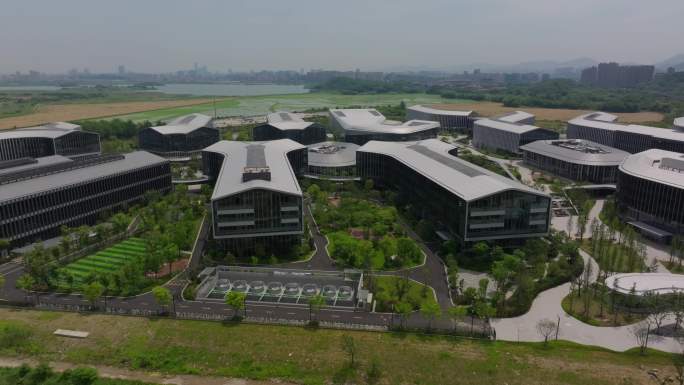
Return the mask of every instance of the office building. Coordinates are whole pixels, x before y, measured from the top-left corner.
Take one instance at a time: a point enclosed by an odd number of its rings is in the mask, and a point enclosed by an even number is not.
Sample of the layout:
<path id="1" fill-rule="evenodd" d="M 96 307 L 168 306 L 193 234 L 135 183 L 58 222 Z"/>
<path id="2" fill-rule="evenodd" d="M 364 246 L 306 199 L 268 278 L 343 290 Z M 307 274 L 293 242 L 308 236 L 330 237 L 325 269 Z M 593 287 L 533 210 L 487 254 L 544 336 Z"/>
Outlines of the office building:
<path id="1" fill-rule="evenodd" d="M 617 123 L 617 116 L 601 112 L 595 112 L 588 114 L 582 115 L 569 121 L 567 127 L 567 137 L 573 139 L 584 139 L 631 153 L 636 153 L 651 149 L 662 149 L 667 151 L 684 152 L 684 131 L 676 129 L 670 129 L 631 124 L 625 124 Z"/>
<path id="2" fill-rule="evenodd" d="M 445 229 L 453 237 L 463 242 L 470 242 L 484 240 L 521 239 L 546 235 L 549 229 L 550 197 L 544 193 L 465 161 L 456 156 L 456 147 L 435 139 L 413 142 L 388 142 L 372 141 L 357 149 L 357 163 L 360 177 L 373 179 L 375 185 L 396 190 L 398 201 L 411 205 L 418 216 L 433 220 L 438 228 Z"/>
<path id="3" fill-rule="evenodd" d="M 253 137 L 255 141 L 261 141 L 283 139 L 290 139 L 304 145 L 308 145 L 326 141 L 326 132 L 325 127 L 317 123 L 305 121 L 297 115 L 289 112 L 275 112 L 267 115 L 267 123 L 253 128 Z"/>
<path id="4" fill-rule="evenodd" d="M 590 67 L 583 70 L 581 76 L 581 83 L 603 87 L 633 87 L 639 84 L 651 81 L 654 77 L 655 67 L 651 65 L 621 65 L 614 62 L 608 63 L 601 63 L 597 66 Z"/>
<path id="5" fill-rule="evenodd" d="M 60 155 L 72 158 L 77 158 L 98 155 L 101 151 L 99 134 L 83 131 L 79 125 L 62 122 L 57 122 L 38 126 L 4 131 L 0 131 L 0 161 L 24 158 L 34 158 Z"/>
<path id="6" fill-rule="evenodd" d="M 38 158 L 25 158 L 0 162 L 0 238 L 5 238 L 16 244 L 35 241 L 59 235 L 61 226 L 75 227 L 84 224 L 94 224 L 102 213 L 115 211 L 139 202 L 148 191 L 168 192 L 171 188 L 171 173 L 168 161 L 149 152 L 139 151 L 126 154 L 95 156 L 83 159 L 73 160 L 60 155 Z"/>
<path id="7" fill-rule="evenodd" d="M 432 138 L 436 137 L 440 127 L 439 123 L 422 120 L 411 120 L 403 123 L 395 121 L 387 120 L 381 113 L 374 109 L 330 109 L 331 127 L 344 131 L 345 142 L 354 143 L 358 145 L 362 145 L 371 140 L 386 141 L 411 141 Z"/>
<path id="8" fill-rule="evenodd" d="M 410 120 L 421 120 L 437 122 L 439 123 L 442 130 L 455 130 L 467 132 L 471 132 L 473 125 L 473 111 L 464 111 L 448 110 L 432 107 L 420 105 L 415 105 L 407 108 L 407 118 Z"/>
<path id="9" fill-rule="evenodd" d="M 669 241 L 674 234 L 684 234 L 684 154 L 657 149 L 651 149 L 637 154 L 631 155 L 620 165 L 619 170 L 616 198 L 619 212 L 623 219 L 635 227 L 645 236 L 662 241 Z"/>
<path id="10" fill-rule="evenodd" d="M 539 140 L 553 140 L 559 138 L 559 133 L 550 130 L 533 126 L 535 119 L 534 115 L 521 111 L 516 111 L 511 113 L 494 118 L 484 119 L 480 119 L 475 122 L 473 128 L 473 138 L 472 142 L 475 147 L 496 151 L 502 151 L 515 154 L 520 152 L 519 147 L 528 143 Z"/>
<path id="11" fill-rule="evenodd" d="M 188 160 L 192 157 L 201 153 L 201 150 L 219 141 L 220 137 L 219 130 L 213 126 L 213 119 L 207 115 L 199 114 L 191 114 L 189 115 L 180 117 L 170 122 L 166 125 L 151 127 L 140 130 L 139 135 L 139 144 L 140 148 L 172 160 Z"/>
<path id="12" fill-rule="evenodd" d="M 588 141 L 576 139 L 557 140 L 535 141 L 519 147 L 523 154 L 523 159 L 528 165 L 564 178 L 597 184 L 615 183 L 617 179 L 617 171 L 620 164 L 629 154 L 623 151 Z"/>
<path id="13" fill-rule="evenodd" d="M 306 147 L 289 139 L 283 139 L 265 142 L 253 142 L 221 141 L 205 149 L 202 155 L 204 173 L 214 181 L 215 185 L 211 199 L 212 223 L 213 238 L 227 250 L 239 256 L 247 256 L 263 253 L 267 255 L 284 252 L 299 244 L 304 230 L 303 217 L 303 195 L 296 177 L 304 171 L 306 163 Z"/>

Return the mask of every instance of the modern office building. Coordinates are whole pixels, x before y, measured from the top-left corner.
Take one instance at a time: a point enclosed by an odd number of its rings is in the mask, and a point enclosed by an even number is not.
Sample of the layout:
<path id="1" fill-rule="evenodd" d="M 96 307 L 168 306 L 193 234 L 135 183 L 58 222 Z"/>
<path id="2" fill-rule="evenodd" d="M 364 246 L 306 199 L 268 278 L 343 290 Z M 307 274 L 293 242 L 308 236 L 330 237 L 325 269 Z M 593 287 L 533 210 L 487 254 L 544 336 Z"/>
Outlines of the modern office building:
<path id="1" fill-rule="evenodd" d="M 601 184 L 615 183 L 617 179 L 617 171 L 619 166 L 629 153 L 593 142 L 577 139 L 557 140 L 535 141 L 519 147 L 523 154 L 523 160 L 529 165 L 561 177 L 579 181 Z"/>
<path id="2" fill-rule="evenodd" d="M 38 126 L 4 131 L 0 131 L 0 161 L 30 157 L 31 158 L 45 157 L 55 155 L 60 155 L 73 158 L 85 157 L 99 155 L 101 151 L 99 134 L 83 131 L 79 125 L 62 122 L 57 122 Z"/>
<path id="3" fill-rule="evenodd" d="M 684 117 L 680 117 L 675 119 L 674 120 L 673 128 L 677 130 L 684 131 Z"/>
<path id="4" fill-rule="evenodd" d="M 569 121 L 567 127 L 567 137 L 574 139 L 584 139 L 626 151 L 630 153 L 636 153 L 651 149 L 662 149 L 667 151 L 684 152 L 684 131 L 676 129 L 670 129 L 631 124 L 625 124 L 617 123 L 617 116 L 601 112 L 596 112 L 582 115 Z"/>
<path id="5" fill-rule="evenodd" d="M 684 154 L 657 149 L 651 149 L 637 154 L 631 155 L 620 165 L 619 170 L 616 198 L 619 212 L 625 221 L 631 224 L 646 236 L 664 241 L 669 241 L 673 234 L 684 234 Z"/>
<path id="6" fill-rule="evenodd" d="M 219 141 L 220 137 L 219 130 L 213 126 L 213 119 L 207 115 L 199 114 L 191 114 L 176 119 L 163 126 L 159 126 L 151 127 L 140 130 L 139 135 L 139 145 L 142 149 L 173 160 L 188 160 L 193 156 L 200 154 L 203 149 Z"/>
<path id="7" fill-rule="evenodd" d="M 65 225 L 70 227 L 94 223 L 101 213 L 115 211 L 140 201 L 148 191 L 168 192 L 171 188 L 171 174 L 168 160 L 144 151 L 124 154 L 97 156 L 76 160 L 57 155 L 40 158 L 25 158 L 0 162 L 0 238 L 5 238 L 16 244 L 43 239 L 59 235 L 60 227 Z"/>
<path id="8" fill-rule="evenodd" d="M 475 147 L 493 150 L 499 150 L 516 154 L 520 152 L 519 147 L 528 143 L 539 140 L 553 140 L 559 138 L 559 133 L 550 130 L 533 126 L 535 119 L 534 115 L 521 111 L 516 111 L 505 115 L 493 118 L 485 119 L 480 119 L 475 122 L 473 128 L 473 138 L 472 142 Z"/>
<path id="9" fill-rule="evenodd" d="M 467 132 L 472 132 L 474 111 L 464 111 L 448 110 L 427 106 L 419 105 L 415 105 L 407 108 L 407 118 L 410 120 L 421 120 L 439 122 L 441 130 L 455 130 Z"/>
<path id="10" fill-rule="evenodd" d="M 307 146 L 307 163 L 305 177 L 338 180 L 352 180 L 357 179 L 356 160 L 356 152 L 359 146 L 353 143 L 333 142 L 324 142 Z"/>
<path id="11" fill-rule="evenodd" d="M 440 127 L 439 123 L 430 121 L 420 120 L 411 120 L 403 123 L 395 121 L 387 120 L 381 113 L 374 109 L 330 109 L 331 127 L 343 130 L 346 142 L 362 145 L 371 140 L 386 141 L 411 141 L 432 138 L 436 137 Z"/>
<path id="12" fill-rule="evenodd" d="M 414 142 L 388 142 L 372 141 L 357 149 L 357 163 L 360 177 L 372 179 L 377 186 L 390 188 L 397 191 L 400 202 L 410 203 L 418 215 L 435 221 L 440 228 L 445 228 L 454 237 L 464 242 L 504 239 L 519 239 L 542 236 L 548 233 L 550 217 L 550 196 L 456 157 L 456 147 L 435 139 Z"/>
<path id="13" fill-rule="evenodd" d="M 304 230 L 303 217 L 303 195 L 296 177 L 304 171 L 306 163 L 306 147 L 289 139 L 283 139 L 265 142 L 251 142 L 221 141 L 205 149 L 202 155 L 204 173 L 214 180 L 215 185 L 211 200 L 212 216 L 213 238 L 231 252 L 240 256 L 254 255 L 260 252 L 269 254 L 286 251 L 299 244 Z"/>
<path id="14" fill-rule="evenodd" d="M 325 127 L 317 123 L 305 121 L 297 115 L 289 112 L 276 112 L 267 115 L 267 123 L 253 128 L 253 137 L 255 141 L 261 141 L 283 139 L 290 139 L 304 145 L 308 145 L 326 141 L 326 132 Z"/>

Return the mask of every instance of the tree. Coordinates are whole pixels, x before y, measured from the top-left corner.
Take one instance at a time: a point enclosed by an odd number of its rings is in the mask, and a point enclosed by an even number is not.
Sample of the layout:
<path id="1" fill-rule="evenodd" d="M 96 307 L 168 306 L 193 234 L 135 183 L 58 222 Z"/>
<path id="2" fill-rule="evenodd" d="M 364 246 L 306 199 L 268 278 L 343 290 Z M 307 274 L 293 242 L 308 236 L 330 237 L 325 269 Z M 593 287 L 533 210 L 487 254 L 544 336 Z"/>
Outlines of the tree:
<path id="1" fill-rule="evenodd" d="M 88 284 L 83 287 L 83 294 L 86 299 L 90 302 L 92 306 L 95 306 L 97 302 L 101 297 L 105 291 L 105 287 L 98 281 L 95 281 Z"/>
<path id="2" fill-rule="evenodd" d="M 28 295 L 28 292 L 33 290 L 34 287 L 36 283 L 34 278 L 30 275 L 28 274 L 24 274 L 18 278 L 17 283 L 17 287 L 27 292 L 26 295 Z"/>
<path id="3" fill-rule="evenodd" d="M 316 294 L 310 298 L 308 302 L 309 306 L 309 321 L 312 322 L 312 314 L 315 313 L 316 315 L 317 320 L 318 318 L 318 314 L 321 309 L 325 305 L 326 301 L 325 297 L 320 294 Z"/>
<path id="4" fill-rule="evenodd" d="M 342 347 L 344 351 L 348 354 L 349 358 L 349 366 L 353 368 L 356 364 L 355 359 L 357 349 L 354 338 L 348 335 L 342 335 Z"/>
<path id="5" fill-rule="evenodd" d="M 9 240 L 2 238 L 0 238 L 0 257 L 5 257 L 10 246 L 10 244 Z"/>
<path id="6" fill-rule="evenodd" d="M 83 367 L 77 368 L 65 371 L 62 376 L 69 379 L 69 384 L 78 385 L 89 385 L 94 384 L 98 377 L 97 370 L 93 368 Z"/>
<path id="7" fill-rule="evenodd" d="M 461 305 L 462 306 L 454 306 L 449 308 L 447 312 L 448 312 L 448 315 L 452 318 L 453 324 L 453 329 L 456 330 L 457 323 L 460 321 L 464 320 L 468 313 L 469 308 L 470 307 Z"/>
<path id="8" fill-rule="evenodd" d="M 162 308 L 166 308 L 171 302 L 173 298 L 171 292 L 166 288 L 159 286 L 152 288 L 152 294 L 156 301 Z"/>
<path id="9" fill-rule="evenodd" d="M 423 316 L 429 320 L 428 329 L 431 330 L 434 319 L 441 315 L 441 309 L 438 304 L 434 301 L 430 300 L 426 300 L 421 304 L 420 311 Z"/>
<path id="10" fill-rule="evenodd" d="M 230 291 L 225 298 L 225 303 L 233 309 L 234 313 L 234 317 L 237 318 L 239 311 L 245 309 L 246 294 L 241 292 Z"/>
<path id="11" fill-rule="evenodd" d="M 637 324 L 630 328 L 630 331 L 638 345 L 640 350 L 640 354 L 644 355 L 646 352 L 650 331 L 650 323 L 647 322 L 646 325 L 641 323 Z"/>
<path id="12" fill-rule="evenodd" d="M 557 328 L 557 323 L 549 319 L 543 319 L 538 321 L 536 325 L 537 332 L 544 338 L 544 345 L 547 346 L 548 344 L 548 340 L 551 335 L 556 332 Z"/>
<path id="13" fill-rule="evenodd" d="M 406 327 L 406 322 L 409 316 L 413 310 L 413 306 L 410 303 L 406 302 L 400 302 L 395 305 L 394 309 L 396 313 L 400 315 L 401 321 L 401 327 L 404 328 Z"/>
<path id="14" fill-rule="evenodd" d="M 6 280 L 4 276 L 5 275 L 0 274 L 0 295 L 2 294 Z"/>

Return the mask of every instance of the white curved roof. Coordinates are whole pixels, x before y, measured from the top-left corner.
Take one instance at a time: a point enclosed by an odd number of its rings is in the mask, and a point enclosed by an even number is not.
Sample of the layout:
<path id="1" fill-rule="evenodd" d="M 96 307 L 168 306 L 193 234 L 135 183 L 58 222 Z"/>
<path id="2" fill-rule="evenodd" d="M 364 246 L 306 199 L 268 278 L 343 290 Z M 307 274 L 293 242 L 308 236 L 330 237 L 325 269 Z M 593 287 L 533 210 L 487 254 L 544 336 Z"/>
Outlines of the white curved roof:
<path id="1" fill-rule="evenodd" d="M 605 281 L 607 287 L 615 290 L 620 293 L 630 294 L 634 288 L 634 294 L 642 296 L 648 293 L 657 294 L 666 294 L 680 292 L 684 292 L 684 275 L 679 274 L 661 273 L 622 273 L 609 276 Z"/>
<path id="2" fill-rule="evenodd" d="M 437 115 L 452 116 L 469 116 L 473 114 L 473 111 L 467 111 L 451 110 L 441 109 L 433 107 L 421 105 L 416 105 L 407 107 L 407 109 L 420 112 Z"/>
<path id="3" fill-rule="evenodd" d="M 387 120 L 381 113 L 374 109 L 330 109 L 330 115 L 345 131 L 363 133 L 409 134 L 432 129 L 439 128 L 439 123 L 430 121 L 420 120 L 411 120 L 403 123 Z"/>
<path id="4" fill-rule="evenodd" d="M 267 115 L 267 120 L 268 124 L 281 130 L 303 130 L 315 123 L 305 121 L 300 117 L 293 113 L 280 111 L 273 113 Z"/>
<path id="5" fill-rule="evenodd" d="M 356 164 L 356 152 L 359 146 L 353 143 L 339 142 L 323 142 L 319 143 L 313 144 L 307 146 L 308 156 L 308 165 L 312 166 L 327 167 L 337 167 L 352 166 Z"/>
<path id="6" fill-rule="evenodd" d="M 631 155 L 625 159 L 619 167 L 620 171 L 633 176 L 682 189 L 684 189 L 684 154 L 657 149 L 651 149 L 643 152 Z"/>
<path id="7" fill-rule="evenodd" d="M 674 128 L 680 130 L 684 130 L 684 117 L 681 117 L 674 119 Z"/>
<path id="8" fill-rule="evenodd" d="M 182 116 L 171 121 L 167 125 L 161 126 L 155 126 L 150 128 L 163 135 L 180 134 L 188 134 L 200 128 L 207 127 L 212 128 L 212 117 L 202 114 L 195 113 L 193 114 Z"/>
<path id="9" fill-rule="evenodd" d="M 294 171 L 291 166 L 286 154 L 294 150 L 305 148 L 305 146 L 289 139 L 281 139 L 270 141 L 256 142 L 220 141 L 208 147 L 204 151 L 219 153 L 225 156 L 220 172 L 217 178 L 212 196 L 212 200 L 218 199 L 252 189 L 264 189 L 301 196 L 302 193 Z M 270 170 L 271 180 L 257 179 L 243 182 L 244 167 L 248 167 L 248 148 L 255 145 L 263 146 L 263 161 Z"/>
<path id="10" fill-rule="evenodd" d="M 523 121 L 530 119 L 534 119 L 535 115 L 527 112 L 521 111 L 514 111 L 492 119 L 508 123 L 519 124 Z"/>
<path id="11" fill-rule="evenodd" d="M 585 114 L 572 119 L 567 123 L 579 126 L 601 129 L 609 131 L 619 131 L 646 135 L 658 138 L 680 141 L 684 141 L 684 132 L 679 130 L 664 128 L 646 126 L 633 124 L 622 124 L 616 122 L 617 117 L 613 115 L 601 112 L 596 112 Z"/>
<path id="12" fill-rule="evenodd" d="M 26 138 L 27 137 L 41 137 L 53 139 L 60 137 L 73 132 L 81 130 L 81 126 L 75 124 L 64 122 L 54 122 L 39 126 L 28 127 L 4 131 L 0 131 L 0 139 Z"/>
<path id="13" fill-rule="evenodd" d="M 548 196 L 543 193 L 511 179 L 504 177 L 452 155 L 448 152 L 456 148 L 454 146 L 436 139 L 427 139 L 421 141 L 401 142 L 370 141 L 356 151 L 382 154 L 392 157 L 466 201 L 470 201 L 508 190 L 517 190 L 537 195 Z"/>

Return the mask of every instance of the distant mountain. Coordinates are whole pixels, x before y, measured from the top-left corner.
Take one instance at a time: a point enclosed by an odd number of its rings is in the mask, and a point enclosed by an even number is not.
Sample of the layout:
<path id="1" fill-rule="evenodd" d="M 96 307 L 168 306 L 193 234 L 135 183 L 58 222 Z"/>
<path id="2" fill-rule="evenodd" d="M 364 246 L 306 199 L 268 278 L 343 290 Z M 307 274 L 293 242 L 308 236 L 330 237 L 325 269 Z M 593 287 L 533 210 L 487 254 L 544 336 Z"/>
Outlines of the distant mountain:
<path id="1" fill-rule="evenodd" d="M 565 61 L 542 60 L 525 62 L 514 64 L 495 64 L 483 62 L 456 65 L 445 67 L 417 66 L 395 66 L 381 69 L 386 72 L 410 72 L 431 71 L 457 73 L 479 69 L 483 72 L 541 72 L 552 73 L 558 68 L 564 68 L 571 67 L 578 71 L 591 66 L 598 64 L 598 62 L 591 58 L 583 57 Z"/>
<path id="2" fill-rule="evenodd" d="M 679 54 L 662 61 L 655 64 L 656 68 L 663 70 L 665 70 L 669 67 L 674 67 L 678 70 L 684 70 L 684 52 L 683 54 Z"/>

